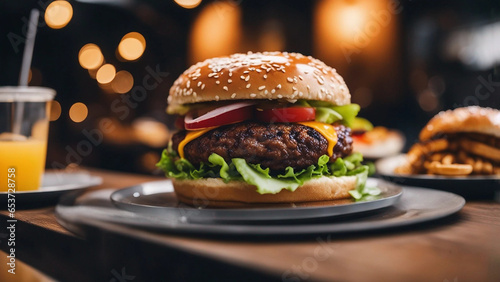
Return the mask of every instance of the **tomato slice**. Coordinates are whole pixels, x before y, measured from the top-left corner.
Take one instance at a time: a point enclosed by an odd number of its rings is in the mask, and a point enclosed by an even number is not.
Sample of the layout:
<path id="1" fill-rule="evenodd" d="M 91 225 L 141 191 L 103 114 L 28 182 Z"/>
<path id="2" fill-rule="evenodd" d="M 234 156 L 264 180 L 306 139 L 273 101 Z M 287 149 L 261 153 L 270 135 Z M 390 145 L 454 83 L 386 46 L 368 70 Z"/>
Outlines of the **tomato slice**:
<path id="1" fill-rule="evenodd" d="M 230 124 L 243 121 L 252 118 L 253 114 L 253 106 L 256 104 L 252 102 L 241 102 L 220 107 L 210 111 L 194 119 L 191 113 L 187 114 L 184 119 L 184 125 L 186 130 L 196 130 L 205 128 Z"/>
<path id="2" fill-rule="evenodd" d="M 282 108 L 262 109 L 258 109 L 256 115 L 257 119 L 261 121 L 270 123 L 275 122 L 291 122 L 310 121 L 315 119 L 315 108 L 311 107 L 284 107 Z"/>

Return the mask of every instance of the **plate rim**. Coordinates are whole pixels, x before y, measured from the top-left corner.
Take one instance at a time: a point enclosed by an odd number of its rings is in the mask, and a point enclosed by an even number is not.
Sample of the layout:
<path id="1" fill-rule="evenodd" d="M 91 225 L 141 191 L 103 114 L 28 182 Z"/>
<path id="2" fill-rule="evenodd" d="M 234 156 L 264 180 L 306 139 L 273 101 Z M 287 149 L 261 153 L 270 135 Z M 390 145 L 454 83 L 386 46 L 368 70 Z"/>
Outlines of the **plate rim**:
<path id="1" fill-rule="evenodd" d="M 377 174 L 383 177 L 398 178 L 403 178 L 423 180 L 429 180 L 444 181 L 455 180 L 478 181 L 500 181 L 500 176 L 492 175 L 491 176 L 487 175 L 457 176 L 432 175 L 422 174 L 413 175 L 411 174 L 401 174 L 380 172 L 380 168 L 379 167 L 386 163 L 391 161 L 395 163 L 398 159 L 402 159 L 406 157 L 406 154 L 397 154 L 399 155 L 390 156 L 377 160 L 375 163 Z M 386 170 L 385 168 L 381 170 Z"/>
<path id="2" fill-rule="evenodd" d="M 16 191 L 15 194 L 18 195 L 30 195 L 41 194 L 58 193 L 62 193 L 94 186 L 101 185 L 103 182 L 102 177 L 97 176 L 84 172 L 72 172 L 70 173 L 66 172 L 60 173 L 62 172 L 44 172 L 43 177 L 47 176 L 60 174 L 67 175 L 85 175 L 89 177 L 89 181 L 85 183 L 65 183 L 61 185 L 57 185 L 43 186 L 39 188 L 42 188 L 37 190 L 21 191 Z M 9 192 L 4 192 L 0 192 L 0 197 L 5 196 L 9 194 Z M 60 188 L 62 187 L 66 187 L 71 186 L 68 188 Z"/>
<path id="3" fill-rule="evenodd" d="M 217 208 L 199 209 L 187 206 L 188 210 L 197 211 L 202 210 L 202 214 L 197 218 L 192 216 L 190 219 L 196 221 L 268 221 L 333 217 L 343 215 L 348 215 L 385 208 L 394 205 L 401 197 L 405 190 L 400 186 L 380 179 L 376 179 L 377 183 L 383 183 L 392 188 L 397 190 L 395 195 L 392 195 L 385 198 L 364 202 L 357 202 L 328 206 L 268 208 L 240 208 L 236 209 L 232 208 L 225 209 Z M 165 182 L 172 182 L 168 179 L 155 181 L 147 182 L 120 189 L 112 192 L 109 198 L 112 203 L 120 209 L 136 213 L 157 216 L 160 212 L 177 214 L 183 212 L 183 208 L 154 206 L 131 203 L 125 203 L 116 199 L 118 197 L 125 197 L 122 193 L 128 193 L 129 196 L 141 189 L 145 189 L 144 185 L 152 185 Z M 343 209 L 350 209 L 355 209 L 351 212 L 342 212 Z M 248 213 L 253 213 L 253 218 L 246 218 Z M 278 216 L 280 213 L 290 214 Z M 316 216 L 310 215 L 310 213 L 316 213 Z"/>
<path id="4" fill-rule="evenodd" d="M 455 198 L 457 202 L 455 206 L 438 209 L 439 213 L 435 214 L 431 214 L 427 213 L 423 216 L 409 218 L 407 217 L 403 220 L 381 219 L 375 222 L 371 221 L 352 221 L 337 223 L 333 222 L 329 223 L 325 223 L 278 225 L 261 225 L 227 224 L 221 223 L 217 224 L 207 224 L 187 222 L 171 223 L 160 221 L 155 221 L 144 216 L 145 221 L 138 220 L 133 216 L 126 218 L 126 222 L 122 221 L 115 217 L 110 220 L 88 216 L 80 216 L 71 218 L 77 222 L 74 223 L 68 217 L 68 213 L 64 211 L 75 207 L 71 202 L 77 199 L 76 193 L 72 195 L 73 199 L 70 197 L 62 198 L 55 209 L 55 213 L 57 221 L 70 230 L 82 232 L 78 225 L 80 224 L 99 227 L 110 230 L 116 230 L 113 225 L 124 226 L 128 228 L 141 228 L 147 231 L 154 231 L 169 234 L 186 234 L 202 236 L 204 235 L 249 236 L 290 236 L 324 234 L 334 234 L 364 231 L 373 231 L 406 226 L 440 219 L 456 213 L 462 209 L 466 202 L 464 198 L 454 193 L 422 187 L 403 186 L 404 190 L 409 191 L 406 195 L 413 193 L 423 193 L 440 194 Z M 113 209 L 128 213 L 132 214 L 134 213 L 121 210 L 114 206 Z M 111 222 L 111 228 L 107 224 Z M 155 226 L 150 226 L 154 222 Z"/>

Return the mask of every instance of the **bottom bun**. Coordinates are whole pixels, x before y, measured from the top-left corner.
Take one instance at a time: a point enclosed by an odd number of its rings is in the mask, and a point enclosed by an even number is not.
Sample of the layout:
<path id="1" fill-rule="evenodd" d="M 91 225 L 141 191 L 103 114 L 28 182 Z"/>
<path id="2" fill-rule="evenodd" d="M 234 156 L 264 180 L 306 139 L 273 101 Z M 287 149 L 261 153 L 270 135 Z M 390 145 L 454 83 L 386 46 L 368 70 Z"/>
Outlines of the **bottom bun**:
<path id="1" fill-rule="evenodd" d="M 276 194 L 260 194 L 256 192 L 256 186 L 247 183 L 242 181 L 232 181 L 225 183 L 221 178 L 210 178 L 195 180 L 172 180 L 175 192 L 177 197 L 181 202 L 191 206 L 232 207 L 242 207 L 257 204 L 272 204 L 299 203 L 336 200 L 350 198 L 348 191 L 355 189 L 357 180 L 356 176 L 332 177 L 324 177 L 312 179 L 308 181 L 293 192 L 287 190 L 283 190 Z"/>

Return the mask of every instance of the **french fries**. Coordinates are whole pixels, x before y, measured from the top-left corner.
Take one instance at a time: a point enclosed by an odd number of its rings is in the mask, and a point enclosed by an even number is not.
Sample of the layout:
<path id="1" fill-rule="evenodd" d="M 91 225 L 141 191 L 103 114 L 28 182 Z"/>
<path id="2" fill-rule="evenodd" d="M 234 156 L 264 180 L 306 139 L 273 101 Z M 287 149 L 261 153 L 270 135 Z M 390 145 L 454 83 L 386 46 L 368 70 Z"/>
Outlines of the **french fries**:
<path id="1" fill-rule="evenodd" d="M 407 155 L 407 163 L 400 166 L 395 169 L 395 173 L 402 174 L 429 174 L 451 176 L 482 175 L 500 175 L 500 150 L 492 146 L 463 137 L 454 140 L 440 139 L 433 140 L 425 143 L 418 143 L 412 146 Z"/>

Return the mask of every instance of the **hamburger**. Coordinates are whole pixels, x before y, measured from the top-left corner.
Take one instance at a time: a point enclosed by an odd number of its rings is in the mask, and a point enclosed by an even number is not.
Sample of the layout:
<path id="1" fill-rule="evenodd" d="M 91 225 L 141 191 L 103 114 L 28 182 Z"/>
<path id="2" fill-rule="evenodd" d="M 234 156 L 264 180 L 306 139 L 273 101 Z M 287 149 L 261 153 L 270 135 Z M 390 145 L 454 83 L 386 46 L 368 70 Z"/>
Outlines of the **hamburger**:
<path id="1" fill-rule="evenodd" d="M 400 166 L 396 168 L 395 172 L 401 174 L 432 174 L 450 176 L 489 175 L 500 175 L 500 111 L 492 108 L 482 108 L 478 106 L 470 106 L 441 112 L 432 118 L 421 131 L 419 137 L 419 142 L 412 146 L 407 154 L 406 162 Z"/>
<path id="2" fill-rule="evenodd" d="M 178 116 L 176 124 L 181 130 L 174 134 L 158 165 L 172 181 L 177 198 L 187 205 L 226 207 L 276 203 L 297 203 L 334 200 L 353 197 L 358 200 L 365 195 L 378 193 L 365 187 L 369 168 L 361 164 L 362 154 L 352 154 L 352 140 L 350 126 L 360 109 L 358 105 L 350 103 L 350 93 L 343 79 L 335 70 L 317 59 L 296 53 L 273 52 L 239 54 L 209 59 L 191 66 L 175 81 L 169 92 L 167 113 Z"/>

